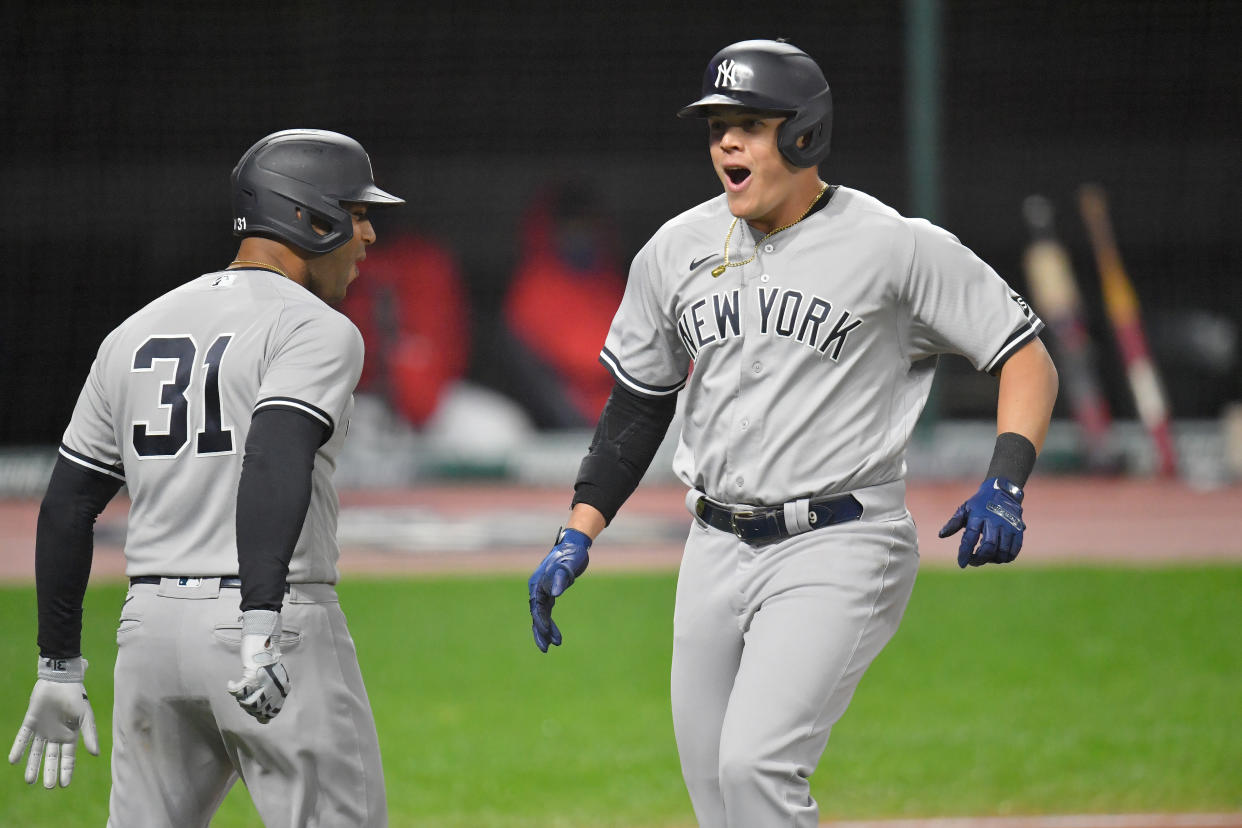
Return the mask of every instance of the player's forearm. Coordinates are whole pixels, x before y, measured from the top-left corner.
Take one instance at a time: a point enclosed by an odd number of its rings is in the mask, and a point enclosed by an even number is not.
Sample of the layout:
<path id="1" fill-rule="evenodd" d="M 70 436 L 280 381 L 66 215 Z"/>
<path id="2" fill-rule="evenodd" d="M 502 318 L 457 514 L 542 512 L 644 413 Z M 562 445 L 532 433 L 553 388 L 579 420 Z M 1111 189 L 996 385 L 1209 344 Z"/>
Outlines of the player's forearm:
<path id="1" fill-rule="evenodd" d="M 1029 439 L 1038 453 L 1046 438 L 1058 389 L 1058 377 L 1056 369 L 1041 341 L 1036 338 L 1007 360 L 1000 373 L 997 414 L 997 434 L 1010 432 L 1019 434 Z"/>
<path id="2" fill-rule="evenodd" d="M 582 532 L 594 540 L 605 527 L 606 523 L 604 516 L 599 510 L 587 503 L 579 502 L 573 508 L 565 527 L 574 529 Z"/>
<path id="3" fill-rule="evenodd" d="M 588 453 L 580 465 L 572 506 L 575 511 L 581 506 L 591 506 L 591 512 L 577 513 L 586 526 L 595 526 L 596 514 L 603 523 L 597 527 L 592 537 L 611 521 L 621 506 L 637 487 L 655 455 L 675 413 L 676 397 L 652 398 L 633 394 L 618 384 L 614 388 L 604 408 Z M 571 523 L 569 528 L 581 528 Z"/>
<path id="4" fill-rule="evenodd" d="M 41 656 L 49 658 L 70 658 L 82 655 L 80 646 L 83 598 L 88 581 L 93 557 L 93 529 L 95 520 L 122 484 L 119 480 L 92 472 L 66 460 L 63 456 L 57 459 L 38 517 L 35 556 L 38 605 L 38 643 Z"/>

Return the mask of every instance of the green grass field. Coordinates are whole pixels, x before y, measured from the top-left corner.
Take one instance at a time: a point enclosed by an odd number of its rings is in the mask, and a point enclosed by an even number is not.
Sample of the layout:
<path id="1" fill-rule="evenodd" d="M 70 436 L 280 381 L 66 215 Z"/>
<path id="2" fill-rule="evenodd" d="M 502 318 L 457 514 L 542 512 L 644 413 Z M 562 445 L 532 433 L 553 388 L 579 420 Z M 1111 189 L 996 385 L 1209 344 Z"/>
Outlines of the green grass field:
<path id="1" fill-rule="evenodd" d="M 1000 568 L 968 571 L 930 568 L 921 573 L 903 627 L 864 679 L 853 704 L 835 731 L 812 785 L 825 819 L 1051 813 L 1242 810 L 1242 566 L 1186 568 Z M 392 825 L 445 828 L 495 826 L 690 826 L 694 821 L 680 778 L 666 698 L 674 576 L 593 574 L 583 579 L 556 608 L 566 645 L 546 656 L 536 651 L 529 632 L 524 577 L 349 580 L 339 589 L 363 663 L 381 737 Z M 88 678 L 105 756 L 81 755 L 72 788 L 50 792 L 23 785 L 20 767 L 8 767 L 0 782 L 0 826 L 101 826 L 106 818 L 113 634 L 123 586 L 100 584 L 87 593 L 85 650 L 92 663 Z M 35 601 L 31 587 L 0 588 L 0 623 L 4 625 L 2 726 L 6 749 L 18 727 L 34 677 Z M 212 825 L 260 826 L 240 784 Z"/>

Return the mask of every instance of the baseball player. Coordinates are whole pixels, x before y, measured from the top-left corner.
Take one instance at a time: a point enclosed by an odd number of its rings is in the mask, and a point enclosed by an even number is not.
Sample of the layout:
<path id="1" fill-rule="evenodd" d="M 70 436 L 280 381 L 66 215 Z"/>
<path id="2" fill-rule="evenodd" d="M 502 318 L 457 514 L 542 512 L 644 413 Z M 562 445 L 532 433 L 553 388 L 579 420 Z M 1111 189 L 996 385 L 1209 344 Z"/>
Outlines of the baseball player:
<path id="1" fill-rule="evenodd" d="M 699 823 L 705 826 L 816 826 L 819 814 L 808 781 L 865 670 L 895 632 L 910 596 L 918 564 L 915 527 L 904 501 L 905 449 L 931 386 L 936 355 L 956 352 L 999 379 L 998 439 L 984 482 L 950 519 L 941 536 L 964 530 L 957 561 L 961 566 L 1012 561 L 1021 548 L 1023 488 L 1047 431 L 1057 385 L 1055 370 L 1037 336 L 1043 324 L 997 274 L 953 236 L 923 220 L 906 218 L 863 192 L 822 182 L 816 168 L 828 154 L 832 111 L 829 87 L 813 58 L 784 41 L 753 40 L 732 44 L 711 58 L 699 98 L 678 114 L 707 119 L 710 158 L 725 192 L 667 222 L 633 259 L 627 289 L 599 357 L 616 382 L 578 475 L 568 523 L 528 582 L 535 643 L 543 652 L 563 639 L 550 614 L 555 601 L 586 569 L 590 545 L 638 484 L 673 416 L 675 396 L 685 388 L 684 422 L 674 461 L 692 518 L 677 584 L 671 676 L 672 714 L 683 773 Z"/>
<path id="2" fill-rule="evenodd" d="M 29 746 L 24 779 L 33 784 L 42 758 L 44 787 L 70 784 L 79 732 L 91 754 L 99 751 L 84 680 L 87 663 L 80 650 L 82 603 L 91 563 L 93 521 L 123 483 L 132 498 L 125 551 L 130 582 L 117 633 L 109 826 L 206 826 L 235 780 L 242 778 L 266 826 L 386 825 L 386 801 L 377 735 L 353 645 L 333 585 L 338 579 L 337 498 L 330 478 L 347 429 L 363 357 L 362 339 L 352 323 L 328 305 L 340 302 L 375 236 L 368 210 L 404 202 L 375 186 L 369 156 L 353 138 L 322 130 L 287 130 L 264 137 L 244 154 L 232 173 L 233 231 L 243 237 L 235 261 L 172 290 L 127 319 L 103 341 L 68 425 L 39 515 L 36 556 L 40 656 L 30 705 L 8 758 L 16 764 Z"/>

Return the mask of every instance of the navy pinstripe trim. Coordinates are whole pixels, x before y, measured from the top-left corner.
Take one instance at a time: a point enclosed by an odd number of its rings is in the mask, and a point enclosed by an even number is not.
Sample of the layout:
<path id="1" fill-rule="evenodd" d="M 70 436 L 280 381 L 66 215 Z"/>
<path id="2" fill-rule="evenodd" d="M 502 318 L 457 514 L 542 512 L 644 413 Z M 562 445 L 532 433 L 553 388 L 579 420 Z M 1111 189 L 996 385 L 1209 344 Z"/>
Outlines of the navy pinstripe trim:
<path id="1" fill-rule="evenodd" d="M 124 482 L 125 478 L 122 464 L 110 465 L 102 462 L 68 448 L 62 443 L 59 447 L 59 454 L 67 460 L 90 470 Z"/>
<path id="2" fill-rule="evenodd" d="M 639 381 L 624 371 L 615 355 L 605 347 L 599 355 L 599 360 L 614 378 L 618 382 L 638 394 L 651 397 L 667 396 L 678 392 L 686 383 L 685 378 L 673 385 L 667 386 L 656 386 Z"/>
<path id="3" fill-rule="evenodd" d="M 1042 320 L 1036 319 L 1031 323 L 1025 324 L 1014 331 L 1002 347 L 984 369 L 986 373 L 995 374 L 1011 356 L 1036 337 L 1045 326 Z"/>
<path id="4" fill-rule="evenodd" d="M 309 417 L 321 423 L 328 430 L 323 442 L 329 440 L 336 429 L 332 417 L 326 412 L 314 405 L 294 398 L 282 397 L 272 397 L 261 400 L 256 404 L 252 413 L 256 414 L 262 410 L 273 408 L 291 410 Z"/>

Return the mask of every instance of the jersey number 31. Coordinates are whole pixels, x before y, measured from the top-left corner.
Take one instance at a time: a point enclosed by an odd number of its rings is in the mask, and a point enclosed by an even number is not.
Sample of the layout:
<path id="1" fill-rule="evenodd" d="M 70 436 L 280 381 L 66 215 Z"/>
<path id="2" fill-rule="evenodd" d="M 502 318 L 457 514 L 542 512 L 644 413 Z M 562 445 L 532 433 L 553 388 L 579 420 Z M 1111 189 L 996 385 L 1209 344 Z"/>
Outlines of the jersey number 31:
<path id="1" fill-rule="evenodd" d="M 197 347 L 190 336 L 153 336 L 135 351 L 132 372 L 154 371 L 156 361 L 170 361 L 175 363 L 173 378 L 160 384 L 159 407 L 168 411 L 168 430 L 164 432 L 153 431 L 148 421 L 135 421 L 132 430 L 132 442 L 137 454 L 144 458 L 171 457 L 178 455 L 189 439 L 190 402 L 186 396 L 197 360 Z M 202 386 L 203 428 L 197 432 L 195 448 L 198 455 L 225 454 L 233 451 L 233 431 L 222 424 L 219 372 L 224 353 L 231 340 L 231 334 L 221 334 L 209 347 L 204 358 L 205 377 Z"/>

